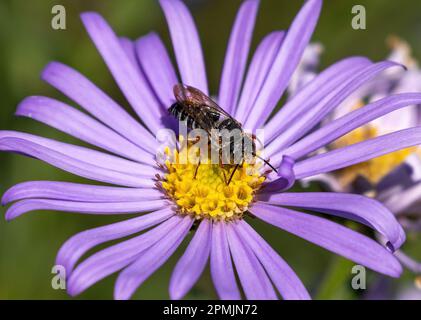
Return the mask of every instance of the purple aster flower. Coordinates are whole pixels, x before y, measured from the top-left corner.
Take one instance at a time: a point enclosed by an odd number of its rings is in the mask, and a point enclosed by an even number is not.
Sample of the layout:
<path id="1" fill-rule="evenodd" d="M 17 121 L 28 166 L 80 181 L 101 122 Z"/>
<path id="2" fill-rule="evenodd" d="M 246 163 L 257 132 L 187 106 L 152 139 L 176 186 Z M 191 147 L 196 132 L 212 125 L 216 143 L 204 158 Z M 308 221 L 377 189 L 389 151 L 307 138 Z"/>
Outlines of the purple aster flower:
<path id="1" fill-rule="evenodd" d="M 154 136 L 163 128 L 172 125 L 166 109 L 174 102 L 173 85 L 182 82 L 209 94 L 200 42 L 192 17 L 183 3 L 177 0 L 160 0 L 168 23 L 179 73 L 179 78 L 159 37 L 154 32 L 134 41 L 117 37 L 102 17 L 95 13 L 84 13 L 81 20 L 121 90 L 141 120 L 137 121 L 83 75 L 69 67 L 56 62 L 50 63 L 42 73 L 42 78 L 80 106 L 86 113 L 48 97 L 29 97 L 19 105 L 17 115 L 30 117 L 65 132 L 105 151 L 98 151 L 25 133 L 0 131 L 0 149 L 33 157 L 77 175 L 106 184 L 99 185 L 44 181 L 25 182 L 12 187 L 3 195 L 2 204 L 13 203 L 5 213 L 8 220 L 33 210 L 55 210 L 94 214 L 146 213 L 138 217 L 76 234 L 63 245 L 57 256 L 57 263 L 66 267 L 68 278 L 68 293 L 76 295 L 112 273 L 119 272 L 114 293 L 115 299 L 128 299 L 142 283 L 172 255 L 195 224 L 196 230 L 186 250 L 174 268 L 169 288 L 171 298 L 181 299 L 197 281 L 209 259 L 212 278 L 219 297 L 225 299 L 241 299 L 240 285 L 247 299 L 309 299 L 309 294 L 293 270 L 247 222 L 251 215 L 382 274 L 398 278 L 403 269 L 391 251 L 400 247 L 405 238 L 403 230 L 389 211 L 377 201 L 358 195 L 334 193 L 285 193 L 297 180 L 349 166 L 421 142 L 421 128 L 409 128 L 314 156 L 313 152 L 358 127 L 390 111 L 421 102 L 421 93 L 412 93 L 390 96 L 351 112 L 310 133 L 335 107 L 369 80 L 388 68 L 400 68 L 397 63 L 386 61 L 375 63 L 363 57 L 346 58 L 326 69 L 302 88 L 270 119 L 271 114 L 287 87 L 315 28 L 322 4 L 322 0 L 310 0 L 305 3 L 288 30 L 272 32 L 261 41 L 246 72 L 248 53 L 258 6 L 258 0 L 244 1 L 237 15 L 228 45 L 217 103 L 252 132 L 263 127 L 266 143 L 265 154 L 278 171 L 268 173 L 256 164 L 245 165 L 234 175 L 231 186 L 223 183 L 222 174 L 225 169 L 215 165 L 201 165 L 195 180 L 191 164 L 180 165 L 177 160 L 183 150 L 174 150 L 170 144 L 164 153 L 174 160 L 158 164 L 155 156 L 159 145 Z M 300 211 L 299 208 L 354 220 L 366 225 L 383 235 L 386 243 L 380 244 L 366 236 L 325 218 Z M 126 237 L 130 237 L 97 252 L 80 262 L 81 257 L 95 246 Z"/>
<path id="2" fill-rule="evenodd" d="M 345 192 L 362 193 L 368 196 L 373 197 L 385 204 L 395 215 L 406 231 L 421 232 L 421 162 L 420 151 L 418 147 L 401 150 L 333 173 L 322 174 L 308 178 L 307 182 L 311 180 L 324 182 L 331 190 L 338 192 Z M 330 122 L 364 105 L 362 101 L 369 101 L 373 103 L 390 95 L 406 92 L 421 92 L 421 71 L 416 60 L 411 56 L 411 49 L 407 43 L 396 37 L 389 37 L 388 42 L 392 49 L 391 53 L 388 59 L 407 66 L 407 71 L 397 68 L 389 69 L 384 75 L 368 83 L 358 90 L 332 112 L 325 122 Z M 373 137 L 416 126 L 421 124 L 420 110 L 418 105 L 412 104 L 403 109 L 394 111 L 370 122 L 352 132 L 333 143 L 328 149 L 353 143 L 367 137 Z M 314 50 L 308 50 L 307 60 L 302 58 L 301 67 L 297 69 L 304 71 L 295 75 L 298 83 L 306 81 L 310 76 L 314 76 L 314 70 L 317 65 L 319 51 Z M 405 254 L 402 250 L 397 250 L 395 254 L 405 267 L 416 273 L 421 273 L 421 264 Z"/>

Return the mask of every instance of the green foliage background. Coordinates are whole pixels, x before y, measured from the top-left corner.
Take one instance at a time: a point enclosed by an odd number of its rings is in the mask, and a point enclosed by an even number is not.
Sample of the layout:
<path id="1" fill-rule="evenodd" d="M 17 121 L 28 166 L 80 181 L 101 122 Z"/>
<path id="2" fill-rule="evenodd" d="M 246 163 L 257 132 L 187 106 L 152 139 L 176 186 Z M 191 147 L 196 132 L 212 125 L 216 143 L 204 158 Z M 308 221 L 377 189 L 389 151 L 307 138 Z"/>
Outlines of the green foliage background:
<path id="1" fill-rule="evenodd" d="M 166 43 L 170 45 L 166 24 L 156 0 L 61 0 L 49 1 L 1 0 L 0 8 L 0 128 L 18 130 L 35 133 L 68 142 L 80 143 L 74 139 L 34 121 L 13 117 L 16 106 L 26 96 L 40 94 L 64 99 L 56 91 L 40 80 L 39 75 L 42 69 L 49 61 L 56 60 L 63 62 L 81 71 L 122 104 L 127 105 L 100 57 L 85 32 L 79 19 L 79 13 L 88 10 L 98 11 L 109 21 L 119 35 L 125 35 L 134 39 L 153 30 L 159 32 Z M 0 299 L 69 299 L 64 291 L 51 289 L 51 271 L 57 251 L 62 243 L 72 235 L 83 230 L 116 221 L 117 218 L 53 212 L 33 212 L 8 223 L 0 218 Z M 352 55 L 364 55 L 375 60 L 383 59 L 389 53 L 384 41 L 388 35 L 395 34 L 407 40 L 413 47 L 414 55 L 421 60 L 421 2 L 417 0 L 390 1 L 382 0 L 326 0 L 313 40 L 323 43 L 325 50 L 322 61 L 324 67 L 344 57 Z M 361 298 L 361 293 L 350 289 L 351 263 L 304 241 L 263 223 L 254 222 L 255 226 L 295 270 L 316 298 L 345 299 Z M 199 28 L 205 55 L 211 90 L 216 92 L 229 33 L 240 0 L 189 0 L 188 4 L 192 11 Z M 19 182 L 30 180 L 57 180 L 83 182 L 83 180 L 35 160 L 11 154 L 0 154 L 0 192 Z M 302 1 L 262 0 L 253 43 L 253 49 L 265 33 L 275 30 L 286 29 L 301 5 Z M 176 255 L 148 280 L 134 297 L 144 299 L 168 299 L 167 286 L 176 259 L 182 251 L 178 250 Z M 82 299 L 111 299 L 115 275 L 94 286 L 78 297 Z M 208 269 L 188 296 L 192 299 L 216 298 Z M 67 14 L 67 30 L 55 31 L 50 27 L 51 9 L 54 4 L 64 4 Z M 351 7 L 356 4 L 363 4 L 367 10 L 367 30 L 357 31 L 351 28 Z M 421 259 L 421 238 L 409 233 L 405 249 Z M 398 290 L 412 285 L 413 276 L 406 271 L 402 279 L 392 281 L 392 286 Z M 374 273 L 369 273 L 369 288 L 375 277 Z"/>

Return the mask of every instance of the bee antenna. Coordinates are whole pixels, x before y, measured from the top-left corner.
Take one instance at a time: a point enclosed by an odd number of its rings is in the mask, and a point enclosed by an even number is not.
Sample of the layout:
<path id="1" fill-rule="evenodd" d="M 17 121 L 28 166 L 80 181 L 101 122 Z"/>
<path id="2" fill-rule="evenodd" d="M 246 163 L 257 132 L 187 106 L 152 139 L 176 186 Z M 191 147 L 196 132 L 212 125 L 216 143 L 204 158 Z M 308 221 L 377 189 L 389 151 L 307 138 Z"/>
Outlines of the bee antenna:
<path id="1" fill-rule="evenodd" d="M 270 167 L 277 173 L 279 172 L 265 159 L 261 157 L 254 153 L 252 153 L 252 155 L 260 159 L 264 162 Z"/>

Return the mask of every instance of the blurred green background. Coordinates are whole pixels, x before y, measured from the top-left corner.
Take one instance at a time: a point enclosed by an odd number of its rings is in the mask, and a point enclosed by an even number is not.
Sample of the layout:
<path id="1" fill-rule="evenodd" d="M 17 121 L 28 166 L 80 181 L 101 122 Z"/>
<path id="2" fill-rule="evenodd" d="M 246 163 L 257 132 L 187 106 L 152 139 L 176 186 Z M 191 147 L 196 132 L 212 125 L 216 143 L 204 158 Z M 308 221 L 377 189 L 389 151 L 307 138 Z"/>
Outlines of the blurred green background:
<path id="1" fill-rule="evenodd" d="M 47 1 L 1 0 L 0 5 L 0 128 L 26 131 L 73 143 L 80 143 L 72 138 L 31 120 L 13 117 L 16 106 L 25 96 L 38 94 L 62 98 L 57 92 L 39 79 L 40 70 L 51 60 L 61 61 L 81 71 L 122 104 L 127 106 L 100 57 L 85 32 L 79 19 L 79 13 L 88 10 L 98 11 L 109 21 L 119 35 L 129 36 L 134 39 L 153 30 L 159 32 L 166 43 L 170 45 L 166 24 L 156 0 L 89 0 Z M 80 231 L 112 222 L 116 218 L 53 212 L 33 212 L 8 223 L 0 218 L 0 299 L 68 299 L 65 291 L 51 289 L 52 270 L 56 253 L 63 242 L 72 235 Z M 421 0 L 390 1 L 382 0 L 326 0 L 313 40 L 322 43 L 326 49 L 321 62 L 324 67 L 348 55 L 365 55 L 374 60 L 385 58 L 389 52 L 384 41 L 390 33 L 400 36 L 411 44 L 415 56 L 421 60 Z M 315 298 L 349 299 L 361 298 L 361 292 L 355 292 L 350 287 L 350 268 L 353 264 L 304 241 L 263 223 L 254 222 L 255 226 L 297 272 Z M 206 59 L 208 76 L 212 92 L 216 91 L 230 29 L 241 0 L 189 0 L 188 4 L 192 11 L 199 28 Z M 0 192 L 19 182 L 30 180 L 58 180 L 83 182 L 83 180 L 35 160 L 9 154 L 0 154 Z M 262 0 L 253 42 L 253 49 L 264 34 L 274 30 L 287 28 L 303 1 Z M 148 280 L 136 294 L 134 298 L 151 299 L 168 298 L 167 288 L 172 269 L 181 249 L 176 255 Z M 114 276 L 102 281 L 78 297 L 89 299 L 112 299 Z M 197 285 L 187 297 L 194 299 L 216 298 L 207 269 Z M 367 12 L 367 29 L 355 31 L 351 27 L 351 7 L 356 4 L 365 5 Z M 51 27 L 51 7 L 56 4 L 64 5 L 67 13 L 67 29 L 55 31 Z M 421 238 L 409 233 L 405 249 L 421 260 Z M 414 276 L 406 272 L 402 278 L 392 282 L 392 286 L 399 290 L 413 285 Z M 369 288 L 374 278 L 374 273 L 369 273 Z"/>

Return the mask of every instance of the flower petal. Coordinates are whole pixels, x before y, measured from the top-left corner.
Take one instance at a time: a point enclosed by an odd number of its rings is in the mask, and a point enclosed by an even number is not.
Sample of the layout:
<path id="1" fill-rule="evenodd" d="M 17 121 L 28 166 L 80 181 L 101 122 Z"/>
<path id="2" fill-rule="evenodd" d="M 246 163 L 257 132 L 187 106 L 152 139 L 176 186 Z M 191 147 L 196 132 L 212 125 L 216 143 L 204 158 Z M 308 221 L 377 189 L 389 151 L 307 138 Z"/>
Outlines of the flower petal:
<path id="1" fill-rule="evenodd" d="M 333 252 L 375 271 L 393 277 L 398 277 L 402 271 L 402 267 L 394 255 L 382 246 L 369 238 L 341 225 L 319 217 L 288 209 L 264 204 L 257 202 L 251 209 L 251 213 L 264 221 L 273 225 Z"/>
<path id="2" fill-rule="evenodd" d="M 290 267 L 270 246 L 252 227 L 243 220 L 241 220 L 236 227 L 236 229 L 244 242 L 251 248 L 256 256 L 262 264 L 269 275 L 272 281 L 284 299 L 291 300 L 306 300 L 310 299 L 310 296 L 306 289 L 301 281 Z"/>
<path id="3" fill-rule="evenodd" d="M 272 172 L 268 177 L 268 183 L 263 184 L 263 192 L 280 192 L 288 189 L 294 184 L 295 180 L 294 169 L 293 169 L 295 162 L 293 159 L 287 156 L 284 156 L 281 163 L 277 169 L 278 172 Z"/>
<path id="4" fill-rule="evenodd" d="M 154 136 L 140 124 L 119 105 L 84 76 L 75 70 L 63 64 L 56 62 L 50 62 L 42 72 L 42 79 L 60 91 L 104 123 L 135 144 L 152 154 L 155 155 L 157 145 Z"/>
<path id="5" fill-rule="evenodd" d="M 88 12 L 81 14 L 82 21 L 87 31 L 124 95 L 146 126 L 155 134 L 160 127 L 159 121 L 161 114 L 161 109 L 159 103 L 155 98 L 146 80 L 140 76 L 132 62 L 121 46 L 120 41 L 105 20 L 98 14 L 94 12 Z"/>
<path id="6" fill-rule="evenodd" d="M 94 254 L 79 264 L 71 274 L 68 280 L 68 293 L 73 296 L 77 295 L 88 288 L 95 283 L 130 264 L 144 251 L 160 240 L 163 237 L 174 230 L 182 222 L 182 218 L 178 216 L 173 216 L 156 227 L 140 235 L 112 246 L 98 252 Z"/>
<path id="7" fill-rule="evenodd" d="M 148 88 L 153 94 L 155 98 L 160 101 L 157 101 L 160 108 L 157 112 L 156 116 L 157 126 L 160 127 L 165 127 L 163 120 L 166 116 L 167 112 L 167 104 L 163 104 L 159 97 L 159 92 L 155 92 L 150 80 L 146 74 L 144 69 L 139 60 L 139 56 L 138 56 L 135 42 L 128 38 L 120 37 L 119 40 L 122 47 L 126 54 L 129 58 L 131 62 L 135 67 L 136 71 L 141 79 L 147 84 Z"/>
<path id="8" fill-rule="evenodd" d="M 168 108 L 174 102 L 173 86 L 179 82 L 175 71 L 165 46 L 159 36 L 155 33 L 149 33 L 149 34 L 138 39 L 135 45 L 138 58 L 141 66 L 148 80 L 162 104 Z"/>
<path id="9" fill-rule="evenodd" d="M 16 113 L 19 116 L 25 116 L 37 120 L 91 144 L 127 158 L 143 163 L 152 164 L 153 160 L 152 156 L 145 151 L 124 138 L 115 132 L 89 116 L 59 101 L 47 97 L 37 96 L 32 96 L 24 99 L 18 106 Z"/>
<path id="10" fill-rule="evenodd" d="M 285 206 L 289 206 L 314 210 L 320 212 L 324 212 L 354 220 L 369 226 L 386 237 L 387 240 L 392 244 L 394 249 L 400 248 L 405 239 L 405 233 L 393 214 L 379 202 L 364 196 L 352 194 L 324 192 L 316 192 L 298 193 L 288 193 L 259 195 L 259 199 L 271 204 Z"/>
<path id="11" fill-rule="evenodd" d="M 296 143 L 285 150 L 284 152 L 295 159 L 302 157 L 333 141 L 351 131 L 369 122 L 393 111 L 401 108 L 415 104 L 421 104 L 421 94 L 415 93 L 403 94 L 393 95 L 376 101 L 349 113 L 344 116 L 329 123 L 312 133 L 308 135 Z"/>
<path id="12" fill-rule="evenodd" d="M 183 83 L 194 87 L 200 90 L 206 94 L 208 94 L 208 88 L 205 65 L 199 37 L 194 21 L 187 7 L 179 0 L 159 0 L 167 21 L 177 62 Z"/>
<path id="13" fill-rule="evenodd" d="M 371 64 L 369 59 L 361 57 L 351 57 L 339 61 L 327 68 L 306 85 L 279 110 L 265 125 L 264 130 L 266 143 L 270 142 L 289 126 L 291 120 L 298 118 L 312 107 L 318 103 L 338 86 L 359 70 Z"/>
<path id="14" fill-rule="evenodd" d="M 163 193 L 156 189 L 128 188 L 91 185 L 65 182 L 53 181 L 30 181 L 17 184 L 12 187 L 5 192 L 0 203 L 4 205 L 14 201 L 32 198 L 37 198 L 61 200 L 87 202 L 136 202 L 144 200 L 155 200 L 163 198 Z"/>
<path id="15" fill-rule="evenodd" d="M 135 175 L 133 176 L 155 177 L 155 171 L 159 170 L 149 165 L 142 164 L 98 151 L 91 149 L 79 146 L 61 142 L 55 140 L 21 132 L 11 131 L 0 131 L 0 141 L 4 141 L 7 139 L 18 139 L 33 143 L 60 153 L 99 167 L 108 169 L 112 171 L 120 172 Z"/>
<path id="16" fill-rule="evenodd" d="M 134 262 L 120 273 L 115 284 L 114 297 L 119 300 L 125 300 L 130 298 L 138 287 L 165 262 L 175 251 L 184 239 L 193 224 L 194 220 L 187 215 L 174 229 L 149 248 Z"/>
<path id="17" fill-rule="evenodd" d="M 123 186 L 142 187 L 149 188 L 154 187 L 155 184 L 151 176 L 153 171 L 149 166 L 142 170 L 140 164 L 130 162 L 126 160 L 92 150 L 55 141 L 48 139 L 21 133 L 0 131 L 0 151 L 18 152 L 39 159 L 59 168 L 86 178 L 109 183 L 118 184 Z M 127 167 L 118 167 L 119 162 Z M 139 172 L 130 174 L 131 169 Z M 144 176 L 137 175 L 142 173 Z"/>
<path id="18" fill-rule="evenodd" d="M 139 77 L 142 77 L 141 72 L 140 66 L 135 52 L 135 47 L 134 42 L 130 39 L 126 37 L 119 37 L 119 41 L 122 48 L 131 62 L 134 67 L 135 65 L 136 72 L 140 73 Z"/>
<path id="19" fill-rule="evenodd" d="M 285 31 L 275 31 L 264 37 L 253 56 L 245 81 L 237 108 L 235 111 L 235 117 L 240 123 L 244 123 L 251 110 L 269 72 L 276 57 L 285 35 Z"/>
<path id="20" fill-rule="evenodd" d="M 211 274 L 215 288 L 220 298 L 224 300 L 237 300 L 242 299 L 238 288 L 231 259 L 231 257 L 226 232 L 225 222 L 214 222 L 212 228 L 212 242 L 210 262 Z"/>
<path id="21" fill-rule="evenodd" d="M 335 108 L 357 89 L 384 70 L 391 67 L 398 66 L 395 62 L 384 61 L 361 69 L 340 84 L 330 93 L 321 100 L 318 104 L 314 106 L 300 117 L 291 122 L 291 125 L 280 134 L 265 150 L 269 157 L 283 148 L 293 143 L 316 126 L 325 116 Z M 278 159 L 273 158 L 272 160 L 277 163 Z"/>
<path id="22" fill-rule="evenodd" d="M 133 234 L 154 226 L 166 220 L 175 214 L 171 208 L 165 208 L 160 210 L 134 218 L 100 227 L 87 230 L 79 233 L 73 236 L 64 243 L 57 254 L 56 264 L 64 266 L 68 276 L 69 276 L 78 260 L 90 249 L 100 244 L 113 240 L 119 239 Z"/>
<path id="23" fill-rule="evenodd" d="M 415 260 L 406 254 L 402 251 L 401 250 L 397 250 L 395 253 L 395 255 L 404 266 L 412 272 L 416 274 L 417 274 L 421 273 L 421 262 L 419 262 Z"/>
<path id="24" fill-rule="evenodd" d="M 200 224 L 194 236 L 182 257 L 179 260 L 173 271 L 170 282 L 169 290 L 171 299 L 182 299 L 194 285 L 202 273 L 206 265 L 210 253 L 212 229 L 212 223 L 205 218 Z"/>
<path id="25" fill-rule="evenodd" d="M 320 13 L 322 2 L 321 0 L 309 0 L 304 5 L 293 21 L 287 33 L 277 56 L 261 90 L 254 104 L 253 111 L 249 116 L 245 123 L 246 128 L 256 129 L 262 126 L 282 96 L 288 84 L 291 77 L 297 66 L 314 30 Z"/>
<path id="26" fill-rule="evenodd" d="M 254 299 L 259 300 L 272 300 L 277 299 L 276 293 L 265 271 L 257 258 L 250 248 L 244 243 L 244 239 L 240 238 L 235 230 L 237 226 L 234 222 L 226 225 L 226 227 L 229 245 L 230 249 L 241 284 L 245 294 L 246 298 L 250 300 Z"/>
<path id="27" fill-rule="evenodd" d="M 392 192 L 386 196 L 387 198 L 383 196 L 380 199 L 385 205 L 388 208 L 395 214 L 398 215 L 403 213 L 404 215 L 405 210 L 412 209 L 413 210 L 412 206 L 421 200 L 421 183 L 418 182 L 411 186 L 403 190 L 400 190 L 396 192 Z"/>
<path id="28" fill-rule="evenodd" d="M 27 200 L 22 200 L 15 203 L 9 207 L 5 214 L 6 220 L 11 220 L 23 214 L 31 211 L 42 210 L 74 212 L 89 214 L 99 214 L 103 215 L 110 214 L 138 213 L 160 209 L 168 206 L 168 201 L 164 200 L 151 200 L 135 202 L 85 202 L 67 201 L 43 199 L 25 199 Z"/>
<path id="29" fill-rule="evenodd" d="M 225 58 L 220 84 L 218 99 L 219 105 L 229 113 L 234 114 L 236 107 L 239 94 L 242 83 L 252 37 L 254 27 L 259 4 L 259 0 L 248 0 L 243 2 L 237 14 L 231 33 Z"/>
<path id="30" fill-rule="evenodd" d="M 314 156 L 302 161 L 296 163 L 294 170 L 297 179 L 301 179 L 309 176 L 332 171 L 359 163 L 398 150 L 421 144 L 421 127 L 416 127 L 399 131 L 374 138 Z"/>

